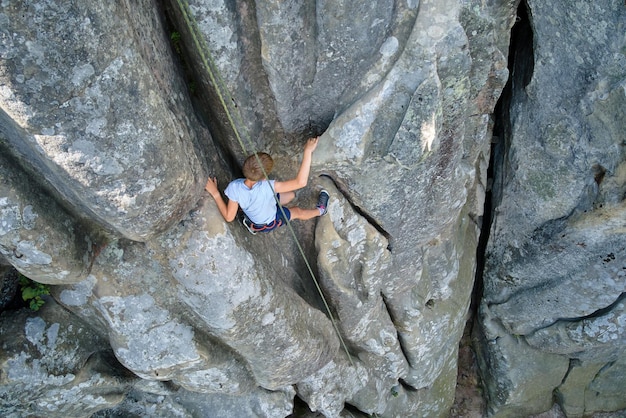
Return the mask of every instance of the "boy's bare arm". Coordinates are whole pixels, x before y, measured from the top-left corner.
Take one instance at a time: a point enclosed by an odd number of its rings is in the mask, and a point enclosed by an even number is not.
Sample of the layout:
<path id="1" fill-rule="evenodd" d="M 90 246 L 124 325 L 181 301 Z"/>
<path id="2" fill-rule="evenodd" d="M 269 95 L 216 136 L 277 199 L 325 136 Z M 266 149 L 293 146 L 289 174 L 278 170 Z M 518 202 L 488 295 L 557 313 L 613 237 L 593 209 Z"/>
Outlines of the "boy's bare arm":
<path id="1" fill-rule="evenodd" d="M 317 146 L 319 140 L 319 136 L 314 138 L 310 138 L 305 145 L 303 153 L 303 158 L 297 175 L 294 179 L 282 182 L 276 181 L 274 187 L 277 193 L 294 191 L 302 188 L 307 185 L 312 161 L 312 154 Z"/>
<path id="2" fill-rule="evenodd" d="M 228 222 L 234 221 L 238 208 L 238 202 L 231 200 L 230 199 L 227 205 L 218 189 L 217 184 L 217 179 L 209 177 L 205 186 L 205 190 L 211 194 L 214 199 L 219 210 L 224 219 Z"/>

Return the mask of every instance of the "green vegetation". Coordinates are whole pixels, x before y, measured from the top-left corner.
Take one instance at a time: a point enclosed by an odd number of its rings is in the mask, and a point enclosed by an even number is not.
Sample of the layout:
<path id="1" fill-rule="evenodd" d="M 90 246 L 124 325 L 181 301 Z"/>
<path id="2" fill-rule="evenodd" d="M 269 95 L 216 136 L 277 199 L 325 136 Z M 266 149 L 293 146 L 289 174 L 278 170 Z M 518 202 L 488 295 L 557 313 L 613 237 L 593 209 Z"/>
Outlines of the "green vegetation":
<path id="1" fill-rule="evenodd" d="M 175 31 L 172 31 L 170 35 L 170 40 L 171 40 L 175 50 L 179 56 L 181 53 L 181 45 L 180 47 L 181 40 L 181 36 L 179 32 Z"/>
<path id="2" fill-rule="evenodd" d="M 49 295 L 50 291 L 48 285 L 36 282 L 35 282 L 20 274 L 19 282 L 22 296 L 22 299 L 29 305 L 30 309 L 34 311 L 38 311 L 45 302 L 41 297 L 43 295 Z"/>
<path id="3" fill-rule="evenodd" d="M 183 53 L 182 42 L 182 38 L 180 33 L 176 30 L 172 30 L 170 33 L 170 39 L 173 48 L 181 63 L 183 67 L 184 72 L 188 90 L 192 96 L 196 91 L 196 84 L 193 79 L 192 72 L 188 63 Z"/>

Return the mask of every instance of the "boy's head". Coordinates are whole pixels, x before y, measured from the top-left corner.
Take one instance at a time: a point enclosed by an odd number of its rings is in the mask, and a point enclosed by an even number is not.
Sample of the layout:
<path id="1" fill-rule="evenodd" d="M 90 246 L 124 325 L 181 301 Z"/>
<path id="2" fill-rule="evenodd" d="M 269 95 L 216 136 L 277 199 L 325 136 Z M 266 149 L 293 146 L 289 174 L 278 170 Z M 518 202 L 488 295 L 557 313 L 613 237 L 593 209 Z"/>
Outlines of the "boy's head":
<path id="1" fill-rule="evenodd" d="M 264 178 L 264 173 L 269 174 L 273 167 L 273 161 L 272 157 L 268 154 L 263 152 L 259 152 L 248 157 L 244 162 L 242 170 L 244 176 L 248 179 L 252 181 L 258 181 Z M 259 159 L 261 164 L 259 166 Z"/>

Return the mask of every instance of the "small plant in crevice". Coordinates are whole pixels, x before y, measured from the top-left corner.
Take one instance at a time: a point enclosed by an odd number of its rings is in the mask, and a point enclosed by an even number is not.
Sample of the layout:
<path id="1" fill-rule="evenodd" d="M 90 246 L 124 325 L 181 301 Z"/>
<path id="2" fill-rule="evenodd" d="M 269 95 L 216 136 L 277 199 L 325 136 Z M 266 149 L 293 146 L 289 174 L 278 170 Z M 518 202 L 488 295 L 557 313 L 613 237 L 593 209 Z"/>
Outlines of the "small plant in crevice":
<path id="1" fill-rule="evenodd" d="M 192 95 L 195 93 L 196 89 L 196 85 L 195 81 L 189 81 L 187 85 L 189 90 Z"/>
<path id="2" fill-rule="evenodd" d="M 180 32 L 172 27 L 169 33 L 169 35 L 172 47 L 182 67 L 183 72 L 187 87 L 191 95 L 195 95 L 196 91 L 196 83 L 194 79 L 193 72 L 186 58 L 184 53 L 183 40 Z"/>
<path id="3" fill-rule="evenodd" d="M 170 35 L 170 40 L 171 40 L 175 50 L 179 56 L 181 53 L 181 46 L 180 48 L 181 37 L 180 33 L 176 31 L 172 31 Z"/>
<path id="4" fill-rule="evenodd" d="M 23 301 L 29 306 L 31 310 L 38 311 L 45 302 L 41 296 L 50 294 L 50 290 L 48 285 L 36 282 L 31 280 L 24 276 L 20 274 L 19 282 Z"/>

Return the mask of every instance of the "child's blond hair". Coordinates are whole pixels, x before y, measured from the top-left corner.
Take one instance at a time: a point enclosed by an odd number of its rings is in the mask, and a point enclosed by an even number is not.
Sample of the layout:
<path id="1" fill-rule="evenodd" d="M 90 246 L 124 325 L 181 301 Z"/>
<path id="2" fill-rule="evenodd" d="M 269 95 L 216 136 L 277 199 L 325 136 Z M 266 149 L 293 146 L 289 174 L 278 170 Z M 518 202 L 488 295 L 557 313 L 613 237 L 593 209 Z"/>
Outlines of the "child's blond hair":
<path id="1" fill-rule="evenodd" d="M 258 181 L 264 178 L 265 174 L 269 174 L 271 172 L 274 163 L 272 157 L 268 154 L 263 152 L 259 152 L 246 158 L 244 162 L 242 170 L 245 177 L 249 180 L 254 181 Z M 261 167 L 259 164 L 259 159 L 262 165 Z"/>

